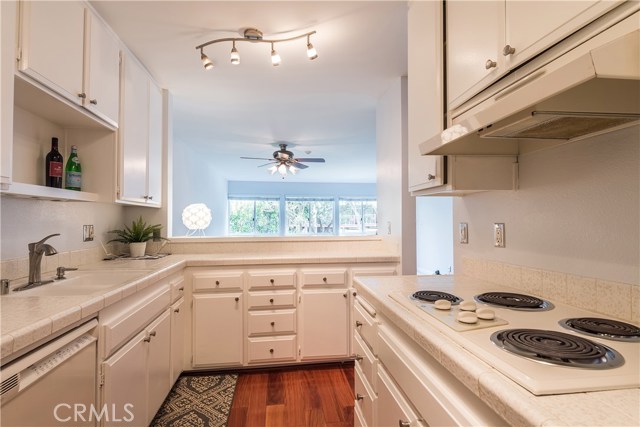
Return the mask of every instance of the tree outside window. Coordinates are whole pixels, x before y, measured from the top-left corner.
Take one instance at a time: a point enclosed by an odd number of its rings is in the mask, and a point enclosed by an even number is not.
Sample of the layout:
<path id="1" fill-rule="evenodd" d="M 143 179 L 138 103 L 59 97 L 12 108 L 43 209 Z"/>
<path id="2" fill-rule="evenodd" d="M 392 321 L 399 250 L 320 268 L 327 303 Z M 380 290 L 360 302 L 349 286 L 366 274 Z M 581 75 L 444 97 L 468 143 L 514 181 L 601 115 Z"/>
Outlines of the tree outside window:
<path id="1" fill-rule="evenodd" d="M 279 221 L 279 199 L 229 198 L 229 235 L 245 234 L 278 235 L 280 226 Z"/>
<path id="2" fill-rule="evenodd" d="M 286 198 L 286 211 L 285 212 L 287 224 L 286 234 L 291 235 L 310 234 L 314 235 L 319 234 L 334 234 L 334 208 L 335 204 L 333 199 Z"/>
<path id="3" fill-rule="evenodd" d="M 350 199 L 340 199 L 339 204 L 339 212 L 340 224 L 339 235 L 375 235 L 377 232 L 377 202 L 374 200 Z"/>

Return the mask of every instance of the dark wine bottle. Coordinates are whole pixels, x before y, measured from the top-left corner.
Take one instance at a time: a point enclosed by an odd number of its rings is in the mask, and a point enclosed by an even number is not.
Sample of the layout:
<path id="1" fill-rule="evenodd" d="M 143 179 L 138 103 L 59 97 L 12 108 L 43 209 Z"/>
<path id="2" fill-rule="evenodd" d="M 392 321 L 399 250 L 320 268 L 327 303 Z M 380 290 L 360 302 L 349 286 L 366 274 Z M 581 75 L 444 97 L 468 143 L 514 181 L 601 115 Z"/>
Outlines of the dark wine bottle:
<path id="1" fill-rule="evenodd" d="M 49 187 L 62 188 L 63 178 L 63 157 L 58 150 L 58 138 L 52 137 L 51 151 L 47 154 L 45 164 L 46 162 L 45 173 L 45 184 Z"/>

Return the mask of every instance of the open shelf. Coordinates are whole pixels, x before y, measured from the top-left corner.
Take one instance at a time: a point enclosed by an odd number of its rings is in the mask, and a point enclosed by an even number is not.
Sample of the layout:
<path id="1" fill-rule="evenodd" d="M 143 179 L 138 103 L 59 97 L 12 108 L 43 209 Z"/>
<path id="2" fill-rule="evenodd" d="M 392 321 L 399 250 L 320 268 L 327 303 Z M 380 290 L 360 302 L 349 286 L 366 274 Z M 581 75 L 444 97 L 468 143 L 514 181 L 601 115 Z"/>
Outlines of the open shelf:
<path id="1" fill-rule="evenodd" d="M 45 200 L 62 201 L 77 201 L 94 202 L 98 200 L 98 194 L 89 192 L 69 190 L 29 184 L 14 182 L 10 184 L 9 189 L 0 191 L 0 194 L 16 197 L 25 198 L 33 198 Z"/>

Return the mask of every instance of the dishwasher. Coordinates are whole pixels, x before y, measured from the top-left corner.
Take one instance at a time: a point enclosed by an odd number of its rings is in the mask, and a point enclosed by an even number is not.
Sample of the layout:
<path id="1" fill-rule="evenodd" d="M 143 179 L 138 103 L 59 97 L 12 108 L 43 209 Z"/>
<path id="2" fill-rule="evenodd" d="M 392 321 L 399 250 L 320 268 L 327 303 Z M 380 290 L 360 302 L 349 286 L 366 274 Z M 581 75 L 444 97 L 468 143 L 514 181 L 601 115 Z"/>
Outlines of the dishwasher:
<path id="1" fill-rule="evenodd" d="M 95 415 L 96 395 L 96 371 L 97 339 L 91 334 L 98 323 L 94 319 L 59 337 L 37 348 L 0 369 L 0 423 L 1 427 L 44 426 L 93 426 L 97 424 Z"/>

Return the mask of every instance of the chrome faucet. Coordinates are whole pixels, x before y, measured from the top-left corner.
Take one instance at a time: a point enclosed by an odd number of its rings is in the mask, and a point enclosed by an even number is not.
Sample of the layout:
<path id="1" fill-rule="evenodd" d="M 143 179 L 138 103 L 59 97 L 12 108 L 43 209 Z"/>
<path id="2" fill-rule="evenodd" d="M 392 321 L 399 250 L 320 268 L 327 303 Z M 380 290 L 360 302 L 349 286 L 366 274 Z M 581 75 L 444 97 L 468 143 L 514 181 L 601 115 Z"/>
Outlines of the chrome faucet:
<path id="1" fill-rule="evenodd" d="M 58 253 L 56 249 L 50 245 L 43 242 L 54 236 L 58 236 L 61 234 L 57 234 L 52 234 L 45 237 L 40 241 L 28 244 L 29 254 L 29 278 L 26 287 L 32 287 L 52 282 L 54 280 L 44 281 L 41 280 L 41 263 L 43 255 L 48 256 L 54 255 Z"/>

